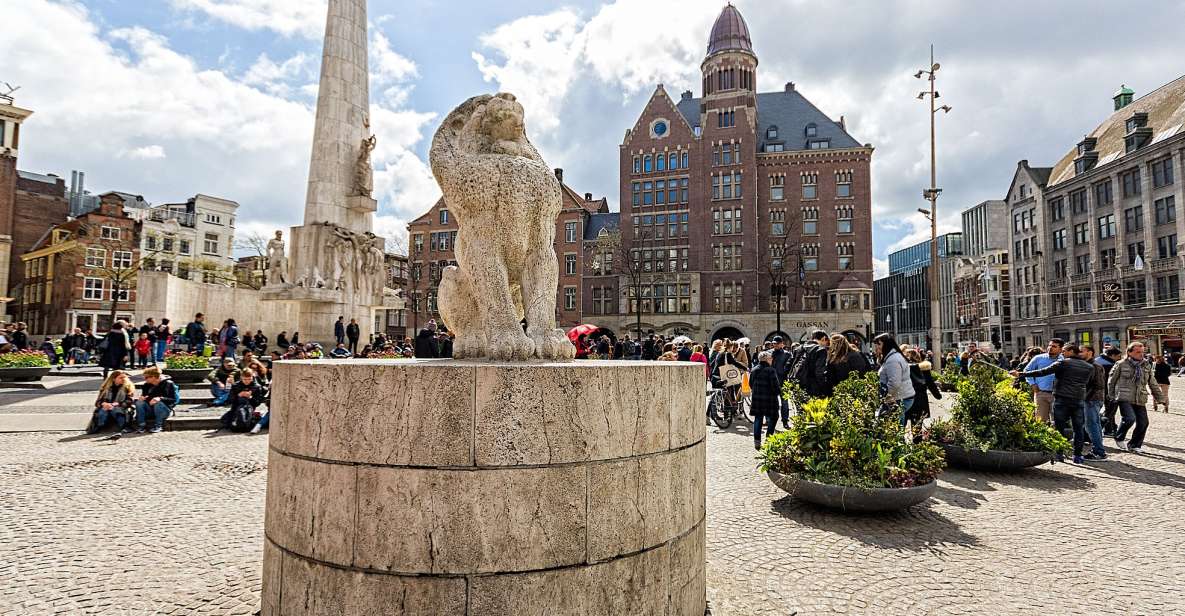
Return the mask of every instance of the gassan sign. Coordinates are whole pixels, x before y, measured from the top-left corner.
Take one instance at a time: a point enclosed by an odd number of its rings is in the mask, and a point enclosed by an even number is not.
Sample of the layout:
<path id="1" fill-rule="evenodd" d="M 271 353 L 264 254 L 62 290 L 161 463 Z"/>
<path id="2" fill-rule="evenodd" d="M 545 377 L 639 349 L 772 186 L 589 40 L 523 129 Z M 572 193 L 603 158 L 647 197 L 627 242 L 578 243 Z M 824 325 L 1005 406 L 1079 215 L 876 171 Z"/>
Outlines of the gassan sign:
<path id="1" fill-rule="evenodd" d="M 1180 337 L 1185 336 L 1185 326 L 1169 326 L 1165 327 L 1142 327 L 1130 328 L 1129 333 L 1131 338 L 1140 339 L 1145 339 L 1157 336 L 1165 336 Z"/>

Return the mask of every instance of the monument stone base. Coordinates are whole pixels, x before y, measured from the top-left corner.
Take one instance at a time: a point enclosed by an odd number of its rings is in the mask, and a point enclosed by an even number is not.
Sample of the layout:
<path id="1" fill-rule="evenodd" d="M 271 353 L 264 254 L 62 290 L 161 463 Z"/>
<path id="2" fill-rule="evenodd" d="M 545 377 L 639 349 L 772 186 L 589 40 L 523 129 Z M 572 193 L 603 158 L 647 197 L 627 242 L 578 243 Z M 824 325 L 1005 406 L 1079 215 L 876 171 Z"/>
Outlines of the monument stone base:
<path id="1" fill-rule="evenodd" d="M 705 442 L 702 365 L 689 363 L 604 361 L 512 363 L 440 360 L 352 360 L 331 362 L 280 362 L 276 363 L 270 440 L 262 601 L 264 616 L 346 615 L 553 616 L 572 614 L 703 616 L 705 609 Z"/>

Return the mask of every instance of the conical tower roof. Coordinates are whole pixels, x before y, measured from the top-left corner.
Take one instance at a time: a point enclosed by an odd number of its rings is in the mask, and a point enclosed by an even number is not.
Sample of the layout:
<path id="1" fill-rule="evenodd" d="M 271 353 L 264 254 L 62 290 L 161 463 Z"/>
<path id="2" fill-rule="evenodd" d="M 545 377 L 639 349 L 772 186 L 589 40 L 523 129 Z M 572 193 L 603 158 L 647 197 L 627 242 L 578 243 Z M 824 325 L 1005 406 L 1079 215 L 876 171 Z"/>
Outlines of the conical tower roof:
<path id="1" fill-rule="evenodd" d="M 752 53 L 753 49 L 748 27 L 740 13 L 733 5 L 729 4 L 724 8 L 714 24 L 711 33 L 708 46 L 708 55 L 727 50 L 742 50 Z"/>

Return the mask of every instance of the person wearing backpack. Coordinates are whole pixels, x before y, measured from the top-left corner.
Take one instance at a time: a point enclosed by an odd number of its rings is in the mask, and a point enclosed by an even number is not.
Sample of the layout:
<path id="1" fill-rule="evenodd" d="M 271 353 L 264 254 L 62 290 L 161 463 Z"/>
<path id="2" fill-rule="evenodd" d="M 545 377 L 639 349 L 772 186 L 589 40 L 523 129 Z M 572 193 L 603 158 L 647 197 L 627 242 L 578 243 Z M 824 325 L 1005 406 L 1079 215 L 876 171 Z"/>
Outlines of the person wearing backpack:
<path id="1" fill-rule="evenodd" d="M 828 394 L 827 363 L 827 354 L 830 343 L 827 333 L 821 330 L 815 330 L 811 335 L 811 340 L 800 347 L 793 358 L 791 370 L 789 374 L 808 396 L 813 398 L 824 397 Z"/>
<path id="2" fill-rule="evenodd" d="M 164 423 L 180 400 L 178 387 L 171 379 L 163 378 L 159 368 L 152 366 L 144 370 L 143 375 L 145 379 L 143 394 L 136 398 L 135 405 L 136 411 L 137 433 L 144 433 L 146 426 L 148 412 L 153 413 L 154 425 L 148 432 L 153 433 L 162 432 Z"/>
<path id="3" fill-rule="evenodd" d="M 263 388 L 255 379 L 255 372 L 251 369 L 246 369 L 239 373 L 239 381 L 234 384 L 230 391 L 230 398 L 231 409 L 222 415 L 220 420 L 223 427 L 234 432 L 247 432 L 256 424 L 255 409 L 263 403 L 265 398 L 265 392 Z"/>

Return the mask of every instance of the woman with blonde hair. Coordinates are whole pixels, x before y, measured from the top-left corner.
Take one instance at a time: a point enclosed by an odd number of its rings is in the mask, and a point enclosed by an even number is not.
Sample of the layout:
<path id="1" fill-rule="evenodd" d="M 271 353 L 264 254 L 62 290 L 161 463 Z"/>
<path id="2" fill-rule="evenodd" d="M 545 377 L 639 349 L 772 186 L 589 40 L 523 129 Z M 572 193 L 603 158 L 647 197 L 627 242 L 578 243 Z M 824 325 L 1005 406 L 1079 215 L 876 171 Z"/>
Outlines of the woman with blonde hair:
<path id="1" fill-rule="evenodd" d="M 117 369 L 110 372 L 102 384 L 95 402 L 95 406 L 90 423 L 86 431 L 91 434 L 101 431 L 110 421 L 114 421 L 118 430 L 122 431 L 127 423 L 127 416 L 134 404 L 135 388 L 128 375 L 125 371 Z"/>
<path id="2" fill-rule="evenodd" d="M 851 345 L 845 336 L 833 332 L 830 336 L 830 345 L 827 351 L 827 375 L 826 395 L 830 396 L 835 386 L 844 381 L 852 374 L 863 374 L 871 369 L 864 355 Z"/>

